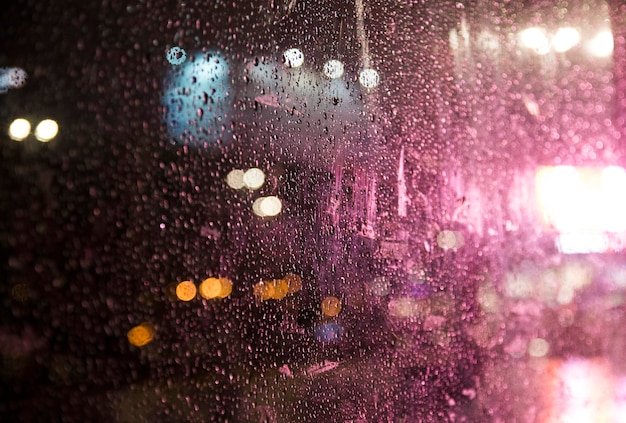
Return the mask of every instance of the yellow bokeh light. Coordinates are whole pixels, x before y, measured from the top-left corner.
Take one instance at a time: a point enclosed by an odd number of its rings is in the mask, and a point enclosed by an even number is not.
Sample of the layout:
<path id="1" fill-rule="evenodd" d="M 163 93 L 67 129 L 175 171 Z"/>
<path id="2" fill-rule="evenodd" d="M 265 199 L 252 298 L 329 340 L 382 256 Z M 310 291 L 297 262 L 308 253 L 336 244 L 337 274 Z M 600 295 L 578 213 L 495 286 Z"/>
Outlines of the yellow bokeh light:
<path id="1" fill-rule="evenodd" d="M 200 284 L 199 289 L 200 294 L 203 298 L 208 299 L 213 299 L 219 296 L 222 289 L 222 284 L 218 278 L 211 277 L 206 279 Z"/>
<path id="2" fill-rule="evenodd" d="M 282 279 L 276 279 L 278 280 L 273 280 L 272 279 L 271 284 L 273 287 L 273 293 L 272 298 L 279 300 L 284 298 L 288 293 L 289 289 L 288 285 L 286 281 Z"/>
<path id="3" fill-rule="evenodd" d="M 225 298 L 229 296 L 232 292 L 233 285 L 231 281 L 227 278 L 220 278 L 219 280 L 221 284 L 221 289 L 219 294 L 218 295 L 219 298 Z"/>
<path id="4" fill-rule="evenodd" d="M 341 301 L 336 297 L 332 296 L 328 296 L 322 301 L 321 305 L 322 313 L 327 316 L 331 317 L 335 317 L 340 313 L 342 306 Z"/>
<path id="5" fill-rule="evenodd" d="M 196 297 L 197 289 L 194 283 L 190 281 L 184 281 L 179 283 L 176 287 L 176 295 L 179 300 L 184 301 L 190 301 Z"/>
<path id="6" fill-rule="evenodd" d="M 265 301 L 270 299 L 274 297 L 274 288 L 272 284 L 267 282 L 260 282 L 254 285 L 253 291 L 255 296 L 261 300 Z"/>
<path id="7" fill-rule="evenodd" d="M 289 293 L 295 293 L 301 290 L 302 286 L 302 278 L 299 276 L 295 274 L 287 274 L 283 279 L 287 284 Z"/>
<path id="8" fill-rule="evenodd" d="M 144 322 L 132 328 L 128 331 L 127 336 L 129 343 L 134 346 L 139 347 L 145 346 L 153 340 L 156 332 L 152 323 L 148 322 Z"/>

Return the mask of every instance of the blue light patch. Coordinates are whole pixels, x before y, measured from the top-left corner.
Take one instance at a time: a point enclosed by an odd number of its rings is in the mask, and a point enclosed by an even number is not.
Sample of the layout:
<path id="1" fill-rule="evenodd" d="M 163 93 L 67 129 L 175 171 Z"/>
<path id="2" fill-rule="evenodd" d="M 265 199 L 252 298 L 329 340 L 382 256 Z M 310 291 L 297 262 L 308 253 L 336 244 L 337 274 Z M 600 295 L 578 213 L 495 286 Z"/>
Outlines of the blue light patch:
<path id="1" fill-rule="evenodd" d="M 343 333 L 343 329 L 338 323 L 334 322 L 329 323 L 321 324 L 315 328 L 314 335 L 315 339 L 319 342 L 326 343 L 335 342 L 339 341 Z"/>
<path id="2" fill-rule="evenodd" d="M 182 65 L 170 69 L 164 83 L 162 103 L 165 108 L 164 119 L 167 125 L 168 133 L 179 145 L 202 146 L 207 144 L 226 143 L 232 139 L 231 122 L 232 118 L 234 97 L 231 93 L 233 89 L 229 72 L 230 67 L 226 59 L 217 52 L 211 52 L 205 53 L 200 52 L 190 55 L 188 60 Z"/>

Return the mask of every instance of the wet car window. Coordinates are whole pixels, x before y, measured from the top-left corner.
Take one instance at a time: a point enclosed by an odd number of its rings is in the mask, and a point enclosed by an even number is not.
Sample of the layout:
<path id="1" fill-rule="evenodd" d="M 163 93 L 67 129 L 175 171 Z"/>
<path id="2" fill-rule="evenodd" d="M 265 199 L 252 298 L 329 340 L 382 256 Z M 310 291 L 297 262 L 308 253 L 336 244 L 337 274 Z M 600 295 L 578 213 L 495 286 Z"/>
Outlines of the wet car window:
<path id="1" fill-rule="evenodd" d="M 626 159 L 626 6 L 619 0 L 493 1 L 256 0 L 248 2 L 180 0 L 68 0 L 63 2 L 16 0 L 0 4 L 0 420 L 10 422 L 551 422 L 626 422 Z"/>

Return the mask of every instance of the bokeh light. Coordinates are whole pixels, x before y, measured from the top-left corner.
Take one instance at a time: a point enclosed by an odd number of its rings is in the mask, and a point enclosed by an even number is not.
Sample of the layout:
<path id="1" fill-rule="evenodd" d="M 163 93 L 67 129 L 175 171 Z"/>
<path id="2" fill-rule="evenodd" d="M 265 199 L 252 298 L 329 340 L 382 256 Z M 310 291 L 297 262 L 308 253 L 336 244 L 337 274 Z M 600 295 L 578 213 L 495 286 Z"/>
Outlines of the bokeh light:
<path id="1" fill-rule="evenodd" d="M 265 301 L 274 298 L 274 286 L 269 282 L 261 281 L 254 285 L 253 290 L 254 296 L 262 301 Z"/>
<path id="2" fill-rule="evenodd" d="M 230 171 L 226 177 L 226 182 L 229 187 L 238 190 L 243 188 L 247 185 L 244 181 L 244 171 L 239 169 L 235 169 Z"/>
<path id="3" fill-rule="evenodd" d="M 579 31 L 574 28 L 569 27 L 565 27 L 559 29 L 554 36 L 552 40 L 552 44 L 555 51 L 561 53 L 565 52 L 569 50 L 578 44 L 580 40 L 580 36 Z"/>
<path id="4" fill-rule="evenodd" d="M 391 300 L 388 305 L 389 312 L 391 316 L 401 318 L 408 318 L 413 316 L 417 313 L 418 305 L 417 301 L 415 299 L 408 297 L 402 297 Z"/>
<path id="5" fill-rule="evenodd" d="M 48 142 L 54 138 L 58 133 L 58 126 L 57 122 L 51 119 L 45 119 L 39 123 L 35 129 L 35 137 L 41 142 Z"/>
<path id="6" fill-rule="evenodd" d="M 380 77 L 378 72 L 373 69 L 365 69 L 360 72 L 359 77 L 359 81 L 362 86 L 366 88 L 373 88 L 377 87 L 380 81 Z"/>
<path id="7" fill-rule="evenodd" d="M 227 278 L 219 278 L 219 280 L 221 284 L 221 289 L 218 295 L 218 298 L 222 298 L 222 299 L 227 297 L 231 294 L 233 289 L 233 285 L 231 280 Z"/>
<path id="8" fill-rule="evenodd" d="M 330 317 L 334 317 L 338 315 L 342 309 L 342 305 L 340 300 L 336 297 L 332 296 L 328 296 L 323 299 L 321 303 L 321 307 L 322 313 L 326 316 Z"/>
<path id="9" fill-rule="evenodd" d="M 274 196 L 270 196 L 266 197 L 260 197 L 254 201 L 252 208 L 254 213 L 258 216 L 263 217 L 271 217 L 276 216 L 281 213 L 282 209 L 282 202 L 278 197 Z"/>
<path id="10" fill-rule="evenodd" d="M 285 275 L 284 280 L 287 284 L 288 288 L 288 292 L 292 294 L 297 292 L 301 290 L 302 288 L 302 278 L 298 275 L 290 273 L 290 274 Z"/>
<path id="11" fill-rule="evenodd" d="M 287 282 L 283 279 L 276 279 L 269 282 L 273 287 L 272 294 L 272 298 L 279 300 L 284 298 L 289 292 L 289 288 Z"/>
<path id="12" fill-rule="evenodd" d="M 179 300 L 184 301 L 190 301 L 195 298 L 197 293 L 197 289 L 194 283 L 190 281 L 184 281 L 179 283 L 176 287 L 176 295 Z"/>
<path id="13" fill-rule="evenodd" d="M 344 66 L 342 62 L 335 59 L 327 61 L 324 65 L 323 72 L 326 77 L 333 79 L 337 79 L 342 77 L 344 73 Z"/>
<path id="14" fill-rule="evenodd" d="M 211 277 L 204 280 L 199 286 L 199 292 L 202 297 L 206 299 L 211 299 L 218 298 L 222 290 L 222 285 L 221 280 L 217 278 Z"/>
<path id="15" fill-rule="evenodd" d="M 28 120 L 21 118 L 16 119 L 10 124 L 8 133 L 11 139 L 18 141 L 22 141 L 30 135 L 31 127 L 30 123 Z"/>
<path id="16" fill-rule="evenodd" d="M 461 233 L 456 231 L 446 230 L 442 230 L 437 236 L 437 243 L 439 247 L 445 250 L 454 249 L 460 248 L 463 244 L 463 238 Z"/>
<path id="17" fill-rule="evenodd" d="M 548 353 L 549 349 L 549 343 L 545 339 L 539 338 L 534 338 L 529 342 L 528 347 L 528 351 L 530 356 L 535 357 L 544 357 Z"/>
<path id="18" fill-rule="evenodd" d="M 283 55 L 284 62 L 285 66 L 292 68 L 296 68 L 301 66 L 304 62 L 304 55 L 301 50 L 296 48 L 292 48 L 285 51 Z"/>
<path id="19" fill-rule="evenodd" d="M 550 44 L 547 36 L 545 30 L 537 27 L 532 27 L 525 30 L 520 33 L 520 39 L 522 44 L 526 47 L 534 50 L 537 54 L 542 55 L 547 54 L 550 50 Z"/>
<path id="20" fill-rule="evenodd" d="M 587 45 L 589 52 L 596 57 L 603 58 L 611 56 L 613 52 L 614 48 L 614 41 L 612 33 L 610 30 L 604 30 L 596 35 L 593 39 L 591 39 Z"/>
<path id="21" fill-rule="evenodd" d="M 138 347 L 142 347 L 146 345 L 151 342 L 154 338 L 156 332 L 153 324 L 149 322 L 144 322 L 132 328 L 128 331 L 127 336 L 129 343 L 134 346 Z"/>
<path id="22" fill-rule="evenodd" d="M 259 188 L 264 185 L 265 179 L 265 174 L 261 169 L 257 168 L 251 168 L 246 171 L 243 175 L 243 181 L 245 185 L 250 189 L 254 190 Z"/>

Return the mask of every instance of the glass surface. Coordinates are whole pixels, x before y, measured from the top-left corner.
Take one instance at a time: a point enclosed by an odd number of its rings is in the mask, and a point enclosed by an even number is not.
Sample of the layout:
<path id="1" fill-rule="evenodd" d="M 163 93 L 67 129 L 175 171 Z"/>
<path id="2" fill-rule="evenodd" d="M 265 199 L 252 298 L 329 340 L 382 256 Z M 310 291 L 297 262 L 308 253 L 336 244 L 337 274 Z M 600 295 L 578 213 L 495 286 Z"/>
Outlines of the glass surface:
<path id="1" fill-rule="evenodd" d="M 0 421 L 13 422 L 566 422 L 621 423 L 626 419 L 626 69 L 626 7 L 621 0 L 489 1 L 258 0 L 237 2 L 186 0 L 14 0 L 0 3 Z"/>

